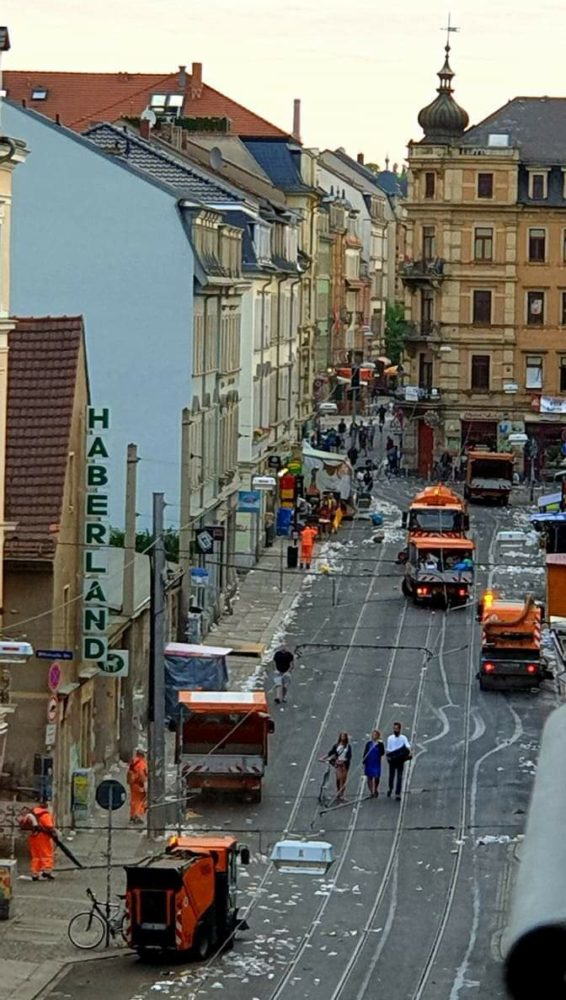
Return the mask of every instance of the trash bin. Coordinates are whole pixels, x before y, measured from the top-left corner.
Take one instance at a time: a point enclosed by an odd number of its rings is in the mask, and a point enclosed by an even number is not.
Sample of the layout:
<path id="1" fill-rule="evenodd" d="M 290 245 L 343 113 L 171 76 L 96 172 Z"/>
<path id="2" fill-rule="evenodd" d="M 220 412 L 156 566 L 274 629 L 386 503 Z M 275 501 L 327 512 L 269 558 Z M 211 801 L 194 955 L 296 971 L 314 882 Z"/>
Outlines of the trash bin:
<path id="1" fill-rule="evenodd" d="M 287 568 L 292 569 L 297 568 L 298 564 L 298 560 L 299 550 L 297 546 L 289 545 L 287 548 Z"/>
<path id="2" fill-rule="evenodd" d="M 14 884 L 16 877 L 16 860 L 8 859 L 0 859 L 0 920 L 8 920 L 14 916 Z"/>
<path id="3" fill-rule="evenodd" d="M 289 536 L 294 512 L 292 508 L 286 508 L 280 507 L 277 512 L 277 535 L 282 536 Z"/>

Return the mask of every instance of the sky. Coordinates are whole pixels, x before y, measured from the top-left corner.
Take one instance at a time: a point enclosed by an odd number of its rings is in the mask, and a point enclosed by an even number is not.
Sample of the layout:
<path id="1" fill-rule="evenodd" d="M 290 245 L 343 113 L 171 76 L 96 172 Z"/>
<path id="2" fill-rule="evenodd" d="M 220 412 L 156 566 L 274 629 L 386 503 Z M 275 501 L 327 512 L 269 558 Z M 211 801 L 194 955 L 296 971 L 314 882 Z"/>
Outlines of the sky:
<path id="1" fill-rule="evenodd" d="M 395 5 L 376 0 L 200 0 L 42 0 L 3 0 L 1 16 L 10 31 L 12 47 L 2 62 L 7 69 L 174 72 L 180 64 L 202 62 L 205 82 L 285 129 L 291 130 L 293 98 L 302 100 L 302 138 L 306 146 L 321 148 L 344 147 L 351 156 L 363 151 L 367 162 L 403 162 L 408 140 L 421 138 L 417 112 L 434 98 L 442 60 L 449 6 L 436 0 L 401 0 Z M 546 0 L 462 0 L 451 5 L 451 22 L 461 30 L 451 36 L 456 99 L 468 111 L 472 125 L 516 95 L 566 96 L 563 49 L 566 32 L 566 5 Z"/>

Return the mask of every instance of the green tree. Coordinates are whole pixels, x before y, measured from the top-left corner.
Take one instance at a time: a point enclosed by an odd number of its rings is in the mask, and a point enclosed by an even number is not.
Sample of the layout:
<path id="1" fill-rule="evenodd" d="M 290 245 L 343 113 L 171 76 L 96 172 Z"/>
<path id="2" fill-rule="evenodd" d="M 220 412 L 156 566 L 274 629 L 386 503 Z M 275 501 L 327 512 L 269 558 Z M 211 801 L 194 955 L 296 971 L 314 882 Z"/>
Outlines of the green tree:
<path id="1" fill-rule="evenodd" d="M 407 326 L 405 315 L 404 305 L 398 301 L 387 305 L 386 310 L 386 317 L 384 337 L 385 345 L 385 353 L 391 360 L 392 364 L 398 364 L 402 354 Z"/>
<path id="2" fill-rule="evenodd" d="M 164 530 L 164 543 L 166 558 L 169 562 L 178 562 L 179 558 L 179 539 L 178 532 L 171 528 Z M 147 528 L 144 531 L 136 532 L 136 536 L 135 547 L 137 552 L 150 554 L 154 541 L 154 536 Z M 111 527 L 110 532 L 110 545 L 123 548 L 125 541 L 125 533 L 122 529 Z"/>

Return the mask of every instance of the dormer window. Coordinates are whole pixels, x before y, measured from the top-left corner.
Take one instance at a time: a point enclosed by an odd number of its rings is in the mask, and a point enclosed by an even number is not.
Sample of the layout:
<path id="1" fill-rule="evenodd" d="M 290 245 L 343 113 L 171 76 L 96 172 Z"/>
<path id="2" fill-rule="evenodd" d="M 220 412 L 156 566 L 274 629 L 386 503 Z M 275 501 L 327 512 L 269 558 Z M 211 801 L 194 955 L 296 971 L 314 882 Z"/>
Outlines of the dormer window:
<path id="1" fill-rule="evenodd" d="M 529 198 L 533 200 L 545 200 L 547 197 L 547 193 L 548 171 L 532 170 L 529 173 Z"/>
<path id="2" fill-rule="evenodd" d="M 45 100 L 47 98 L 48 92 L 46 88 L 39 86 L 32 89 L 31 99 L 39 101 Z"/>
<path id="3" fill-rule="evenodd" d="M 150 108 L 158 113 L 170 113 L 178 116 L 182 108 L 184 100 L 184 94 L 153 94 L 150 98 Z"/>

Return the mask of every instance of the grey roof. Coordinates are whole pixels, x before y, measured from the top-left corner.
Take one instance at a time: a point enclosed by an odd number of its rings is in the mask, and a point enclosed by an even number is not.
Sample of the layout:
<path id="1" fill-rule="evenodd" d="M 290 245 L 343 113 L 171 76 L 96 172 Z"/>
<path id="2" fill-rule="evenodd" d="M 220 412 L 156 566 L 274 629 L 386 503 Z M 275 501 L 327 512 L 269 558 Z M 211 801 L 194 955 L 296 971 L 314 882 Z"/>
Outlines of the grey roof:
<path id="1" fill-rule="evenodd" d="M 512 100 L 466 132 L 461 141 L 462 146 L 487 146 L 490 133 L 509 134 L 509 147 L 519 147 L 522 161 L 526 163 L 566 165 L 566 98 L 534 97 L 517 97 Z"/>
<path id="2" fill-rule="evenodd" d="M 381 183 L 378 175 L 363 164 L 349 156 L 343 149 L 339 148 L 338 149 L 325 151 L 342 162 L 361 177 L 378 189 L 380 193 L 385 194 L 389 193 Z"/>
<path id="3" fill-rule="evenodd" d="M 245 195 L 229 185 L 220 185 L 202 170 L 168 152 L 141 138 L 129 128 L 105 123 L 88 129 L 83 133 L 92 143 L 114 155 L 119 161 L 126 162 L 131 168 L 154 178 L 171 189 L 181 198 L 191 199 L 209 205 L 237 204 L 246 201 Z"/>

